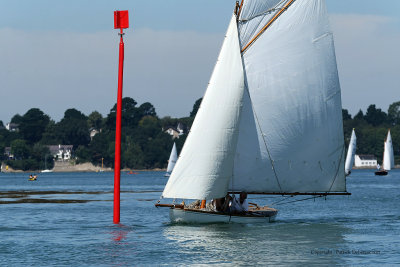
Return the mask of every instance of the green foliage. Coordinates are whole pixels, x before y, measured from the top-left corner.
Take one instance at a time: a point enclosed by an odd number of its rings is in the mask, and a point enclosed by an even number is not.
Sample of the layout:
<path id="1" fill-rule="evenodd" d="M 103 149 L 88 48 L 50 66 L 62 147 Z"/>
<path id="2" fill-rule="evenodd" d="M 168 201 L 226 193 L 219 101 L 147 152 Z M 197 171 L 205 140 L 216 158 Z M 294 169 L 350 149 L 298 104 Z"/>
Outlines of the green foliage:
<path id="1" fill-rule="evenodd" d="M 391 133 L 395 158 L 395 164 L 400 164 L 400 125 L 391 120 L 387 114 L 380 109 L 376 109 L 375 105 L 370 105 L 367 110 L 365 116 L 361 110 L 355 115 L 353 119 L 343 119 L 345 141 L 346 149 L 350 140 L 352 130 L 354 127 L 357 138 L 357 143 L 356 154 L 371 154 L 377 156 L 378 162 L 382 161 L 385 140 L 389 129 Z M 390 106 L 395 106 L 396 102 Z"/>
<path id="2" fill-rule="evenodd" d="M 373 126 L 376 126 L 381 125 L 387 122 L 387 114 L 380 109 L 378 109 L 374 106 L 376 105 L 370 105 L 367 110 L 366 114 L 364 117 L 364 118 L 367 122 Z"/>
<path id="3" fill-rule="evenodd" d="M 61 134 L 59 133 L 59 129 L 57 125 L 54 121 L 51 120 L 48 124 L 42 136 L 40 143 L 44 145 L 57 145 L 62 143 Z"/>
<path id="4" fill-rule="evenodd" d="M 95 111 L 88 116 L 88 122 L 89 128 L 93 128 L 97 130 L 100 130 L 102 128 L 103 124 L 103 118 L 101 114 L 99 112 Z"/>
<path id="5" fill-rule="evenodd" d="M 26 141 L 21 139 L 17 139 L 11 142 L 11 152 L 14 156 L 15 159 L 19 159 L 20 160 L 28 158 L 28 157 L 30 154 L 30 147 L 28 146 Z"/>
<path id="6" fill-rule="evenodd" d="M 196 100 L 196 102 L 194 103 L 192 111 L 190 113 L 190 117 L 194 118 L 196 115 L 199 108 L 201 104 L 202 98 L 198 98 L 200 99 Z"/>
<path id="7" fill-rule="evenodd" d="M 24 139 L 29 143 L 33 144 L 41 140 L 43 134 L 46 128 L 50 121 L 50 117 L 42 112 L 39 108 L 32 108 L 25 113 L 22 117 L 19 126 L 19 130 Z"/>
<path id="8" fill-rule="evenodd" d="M 20 124 L 20 132 L 10 132 L 0 127 L 0 151 L 4 151 L 5 147 L 11 147 L 11 151 L 15 156 L 14 160 L 7 160 L 2 153 L 1 159 L 15 169 L 28 170 L 51 169 L 54 163 L 47 146 L 60 144 L 73 145 L 77 163 L 90 162 L 100 167 L 103 159 L 104 167 L 114 167 L 116 104 L 105 118 L 96 110 L 87 116 L 75 109 L 66 110 L 62 119 L 56 123 L 40 110 L 33 108 L 22 116 L 16 114 L 11 122 Z M 122 168 L 138 169 L 151 168 L 165 168 L 174 142 L 177 146 L 178 154 L 182 150 L 187 134 L 181 135 L 178 139 L 174 139 L 162 130 L 169 126 L 176 127 L 180 122 L 190 128 L 200 105 L 202 99 L 198 99 L 194 105 L 190 117 L 178 118 L 165 117 L 161 119 L 157 116 L 154 106 L 147 102 L 137 106 L 137 102 L 133 98 L 125 97 L 122 102 L 121 164 Z M 381 162 L 383 151 L 383 143 L 390 127 L 392 138 L 396 164 L 400 164 L 400 101 L 389 106 L 388 115 L 374 105 L 369 106 L 365 115 L 361 110 L 352 118 L 346 109 L 342 110 L 344 132 L 346 147 L 349 141 L 352 129 L 355 128 L 357 139 L 357 154 L 374 154 Z M 89 128 L 96 128 L 99 132 L 91 140 L 89 134 Z"/>
<path id="9" fill-rule="evenodd" d="M 342 113 L 343 121 L 350 120 L 351 120 L 351 116 L 348 111 L 347 109 L 342 109 Z"/>
<path id="10" fill-rule="evenodd" d="M 399 101 L 391 104 L 388 109 L 388 118 L 391 124 L 394 125 L 399 125 L 400 123 L 400 101 Z"/>
<path id="11" fill-rule="evenodd" d="M 77 148 L 81 145 L 87 146 L 90 141 L 90 136 L 88 124 L 88 118 L 84 114 L 79 111 L 75 109 L 68 109 L 65 113 L 63 118 L 58 124 L 58 133 L 63 144 L 67 144 L 72 145 Z"/>
<path id="12" fill-rule="evenodd" d="M 22 121 L 22 116 L 18 114 L 17 114 L 13 116 L 10 122 L 11 123 L 20 124 Z"/>

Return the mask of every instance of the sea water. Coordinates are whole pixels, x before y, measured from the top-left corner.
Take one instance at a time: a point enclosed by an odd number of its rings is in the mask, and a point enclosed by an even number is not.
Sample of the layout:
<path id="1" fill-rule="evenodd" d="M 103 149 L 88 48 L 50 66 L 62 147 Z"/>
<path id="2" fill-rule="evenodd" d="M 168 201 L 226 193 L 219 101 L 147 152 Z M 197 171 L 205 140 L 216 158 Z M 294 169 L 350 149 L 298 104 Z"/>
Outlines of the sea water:
<path id="1" fill-rule="evenodd" d="M 375 176 L 373 170 L 355 170 L 348 178 L 347 188 L 352 196 L 334 196 L 298 201 L 310 197 L 251 196 L 251 201 L 269 205 L 280 210 L 276 222 L 263 224 L 230 224 L 186 225 L 169 223 L 168 208 L 155 208 L 154 205 L 159 199 L 166 180 L 162 172 L 141 172 L 134 174 L 121 173 L 121 224 L 113 225 L 113 173 L 39 173 L 37 181 L 28 181 L 28 173 L 0 173 L 0 266 L 157 266 L 216 265 L 220 266 L 279 265 L 295 266 L 324 265 L 400 265 L 400 171 L 394 170 L 384 177 Z"/>

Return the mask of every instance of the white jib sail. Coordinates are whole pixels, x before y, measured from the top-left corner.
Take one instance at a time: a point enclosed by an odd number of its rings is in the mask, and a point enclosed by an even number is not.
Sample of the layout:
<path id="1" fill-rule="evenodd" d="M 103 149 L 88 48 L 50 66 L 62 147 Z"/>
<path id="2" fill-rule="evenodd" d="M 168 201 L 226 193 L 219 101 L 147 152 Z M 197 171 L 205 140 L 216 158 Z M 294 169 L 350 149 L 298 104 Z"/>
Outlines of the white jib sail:
<path id="1" fill-rule="evenodd" d="M 345 174 L 347 175 L 350 173 L 354 163 L 355 154 L 356 150 L 356 137 L 354 129 L 353 128 L 352 132 L 347 153 L 345 164 Z"/>
<path id="2" fill-rule="evenodd" d="M 385 170 L 391 170 L 394 166 L 394 156 L 392 142 L 390 131 L 389 129 L 387 136 L 384 146 L 383 168 Z"/>
<path id="3" fill-rule="evenodd" d="M 338 192 L 346 191 L 344 165 L 344 142 L 341 109 L 341 94 L 332 33 L 330 28 L 324 0 L 278 1 L 273 0 L 257 1 L 247 0 L 244 4 L 239 21 L 239 33 L 242 49 L 246 46 L 258 33 L 280 10 L 284 10 L 265 32 L 258 36 L 242 55 L 245 69 L 245 79 L 254 113 L 253 118 L 258 135 L 259 153 L 241 153 L 239 146 L 237 151 L 241 156 L 250 155 L 251 159 L 236 161 L 232 188 L 236 190 L 245 190 L 251 192 Z M 251 169 L 241 162 L 258 162 Z M 272 8 L 265 10 L 266 3 L 271 3 Z M 241 128 L 239 144 L 244 136 Z M 292 3 L 287 9 L 283 8 L 288 2 Z M 248 183 L 250 176 L 253 183 Z"/>
<path id="4" fill-rule="evenodd" d="M 178 157 L 177 152 L 176 146 L 175 142 L 174 142 L 168 162 L 167 171 L 169 173 L 171 173 L 176 163 Z"/>
<path id="5" fill-rule="evenodd" d="M 238 128 L 244 88 L 243 69 L 237 30 L 236 19 L 233 15 L 216 64 L 207 89 L 193 124 L 189 135 L 180 154 L 179 159 L 167 183 L 162 195 L 165 198 L 204 199 L 222 197 L 226 194 L 233 170 L 233 166 L 238 134 Z"/>

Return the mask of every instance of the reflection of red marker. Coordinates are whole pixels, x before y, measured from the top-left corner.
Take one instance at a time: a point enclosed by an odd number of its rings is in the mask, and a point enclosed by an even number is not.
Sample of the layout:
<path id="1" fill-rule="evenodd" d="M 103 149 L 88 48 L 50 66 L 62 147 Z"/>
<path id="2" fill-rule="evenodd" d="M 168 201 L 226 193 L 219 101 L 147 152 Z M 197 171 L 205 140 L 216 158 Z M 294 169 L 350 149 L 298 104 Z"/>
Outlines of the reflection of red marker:
<path id="1" fill-rule="evenodd" d="M 116 124 L 115 147 L 115 153 L 114 176 L 114 215 L 113 222 L 116 224 L 120 222 L 120 164 L 121 142 L 121 124 L 122 102 L 122 96 L 123 74 L 123 68 L 124 54 L 123 29 L 129 27 L 129 20 L 128 11 L 127 10 L 123 11 L 114 11 L 114 29 L 120 29 L 119 60 L 118 83 L 117 105 Z"/>

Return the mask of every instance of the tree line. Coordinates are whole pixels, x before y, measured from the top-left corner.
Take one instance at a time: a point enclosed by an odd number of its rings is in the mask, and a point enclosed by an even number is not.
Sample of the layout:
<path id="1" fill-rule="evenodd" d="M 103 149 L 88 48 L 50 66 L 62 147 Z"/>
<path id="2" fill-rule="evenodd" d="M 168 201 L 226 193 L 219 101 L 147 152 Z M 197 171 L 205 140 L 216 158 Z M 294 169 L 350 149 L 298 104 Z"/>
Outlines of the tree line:
<path id="1" fill-rule="evenodd" d="M 342 110 L 346 149 L 350 140 L 352 128 L 354 127 L 357 138 L 356 154 L 367 154 L 376 155 L 378 162 L 382 162 L 384 146 L 384 142 L 386 138 L 389 129 L 390 129 L 392 140 L 395 159 L 395 164 L 400 164 L 400 101 L 391 104 L 388 109 L 387 113 L 378 108 L 373 104 L 368 107 L 365 114 L 361 109 L 353 118 L 346 109 Z"/>
<path id="2" fill-rule="evenodd" d="M 0 120 L 0 151 L 4 152 L 6 147 L 10 147 L 14 159 L 10 159 L 2 152 L 0 160 L 14 169 L 27 170 L 37 170 L 54 167 L 54 157 L 50 156 L 49 145 L 73 145 L 76 163 L 90 162 L 98 166 L 103 162 L 105 167 L 113 167 L 114 163 L 116 112 L 116 103 L 105 118 L 99 112 L 94 111 L 87 116 L 76 109 L 72 108 L 65 111 L 64 116 L 58 123 L 53 120 L 49 116 L 37 108 L 30 109 L 22 116 L 18 114 L 13 117 L 10 123 L 18 124 L 18 131 L 9 131 L 4 128 L 4 124 Z M 162 130 L 169 126 L 175 126 L 180 122 L 190 128 L 198 108 L 198 100 L 195 104 L 189 117 L 177 118 L 165 117 L 159 118 L 153 105 L 147 102 L 140 105 L 133 99 L 125 96 L 122 101 L 121 168 L 140 169 L 165 168 L 174 141 L 180 151 L 186 138 L 186 133 L 173 141 L 172 136 Z M 91 129 L 99 132 L 91 138 L 90 133 Z"/>
<path id="3" fill-rule="evenodd" d="M 98 112 L 94 111 L 87 116 L 78 110 L 72 108 L 65 111 L 64 116 L 60 121 L 56 122 L 38 108 L 32 108 L 22 115 L 17 114 L 11 119 L 11 123 L 18 124 L 19 131 L 9 131 L 4 128 L 4 124 L 0 120 L 0 151 L 5 151 L 5 147 L 10 147 L 14 159 L 9 159 L 4 153 L 0 153 L 0 160 L 14 169 L 27 170 L 38 170 L 53 167 L 54 161 L 48 148 L 49 145 L 73 145 L 76 163 L 90 162 L 98 166 L 103 162 L 105 167 L 113 167 L 114 163 L 116 103 L 111 109 L 108 115 L 104 117 Z M 201 98 L 194 103 L 193 108 L 188 117 L 178 118 L 165 117 L 159 118 L 153 105 L 147 102 L 140 105 L 133 99 L 129 97 L 124 97 L 122 103 L 121 168 L 137 169 L 165 168 L 173 143 L 176 142 L 177 147 L 180 152 L 187 135 L 185 134 L 174 140 L 162 129 L 182 123 L 190 128 L 201 102 Z M 383 153 L 383 143 L 386 137 L 388 129 L 390 129 L 393 141 L 396 165 L 400 163 L 400 101 L 390 105 L 387 113 L 378 108 L 374 105 L 370 105 L 365 113 L 361 109 L 353 118 L 346 109 L 342 109 L 344 133 L 346 148 L 350 139 L 352 129 L 355 128 L 357 139 L 357 154 L 374 154 L 381 162 Z M 92 139 L 90 136 L 90 129 L 98 132 Z"/>

